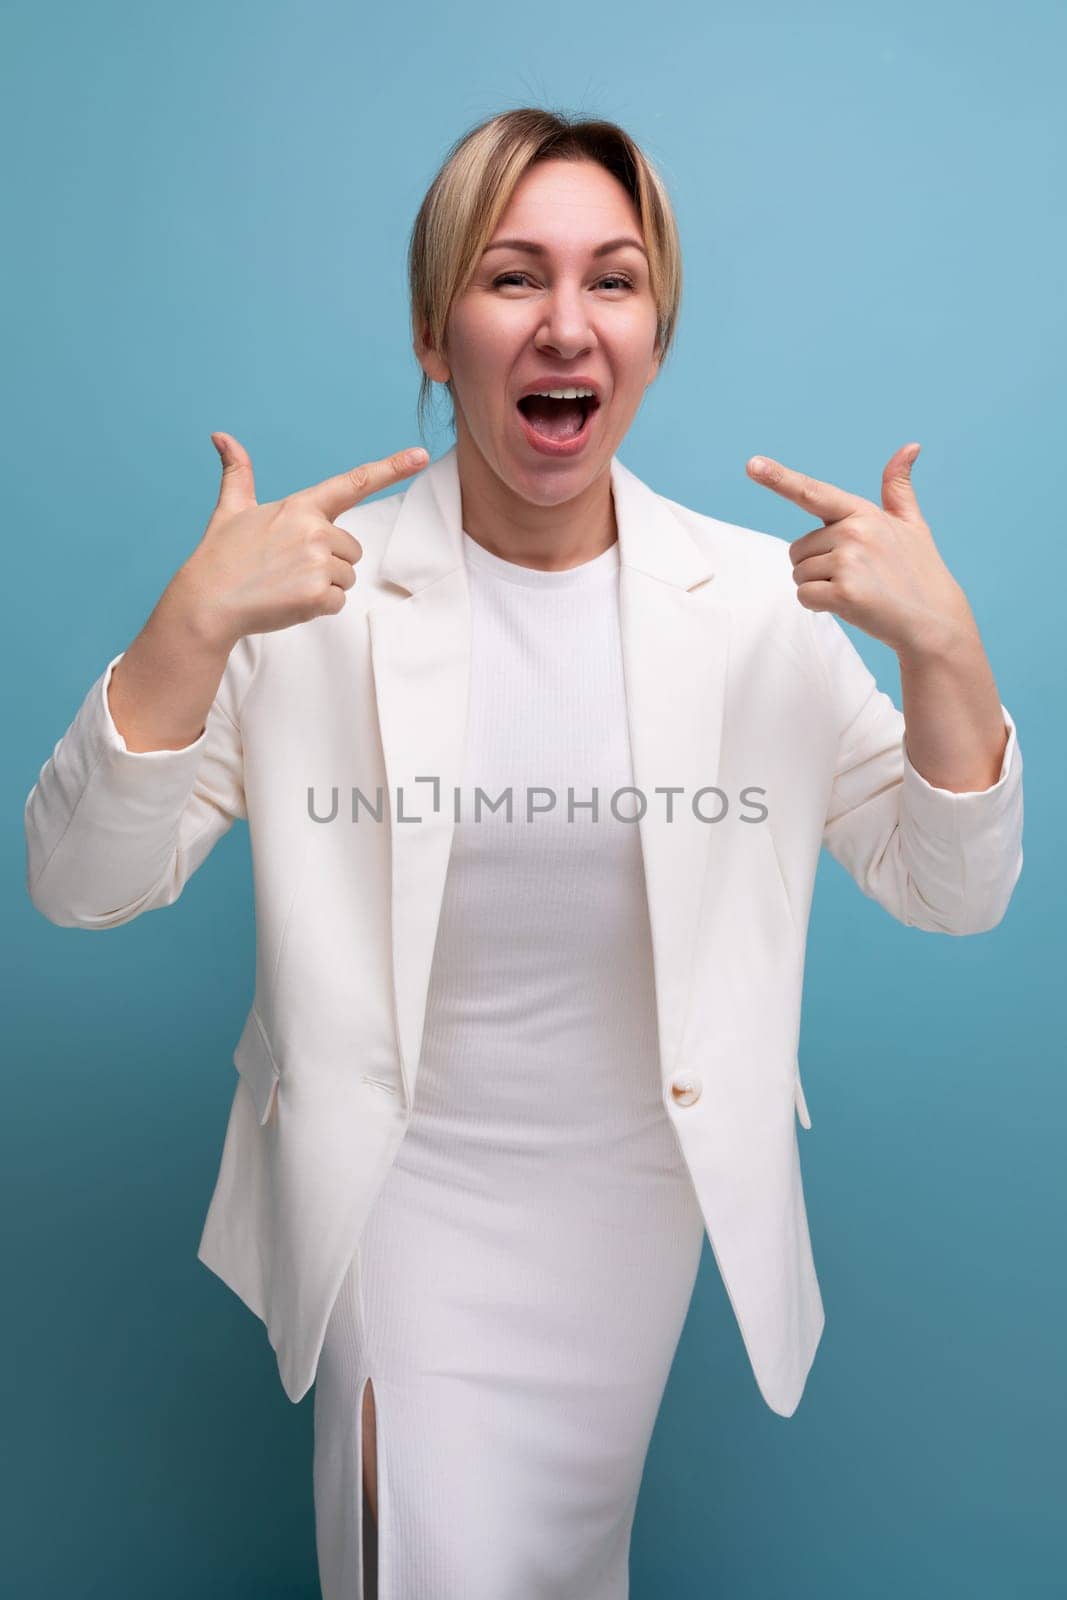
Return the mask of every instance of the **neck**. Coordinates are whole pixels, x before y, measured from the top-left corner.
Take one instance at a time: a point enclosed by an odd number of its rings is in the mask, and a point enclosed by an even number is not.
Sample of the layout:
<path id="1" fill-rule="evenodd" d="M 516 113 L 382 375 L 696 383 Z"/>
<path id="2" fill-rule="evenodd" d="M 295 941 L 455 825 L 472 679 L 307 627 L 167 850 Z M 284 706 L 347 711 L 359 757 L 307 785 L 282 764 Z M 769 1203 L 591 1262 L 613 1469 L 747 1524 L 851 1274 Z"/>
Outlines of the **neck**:
<path id="1" fill-rule="evenodd" d="M 550 504 L 535 503 L 517 492 L 493 470 L 461 424 L 457 420 L 457 461 L 462 503 L 462 525 L 469 536 L 493 554 L 520 565 L 544 571 L 566 570 L 595 558 L 617 541 L 617 528 L 608 466 L 570 498 Z"/>

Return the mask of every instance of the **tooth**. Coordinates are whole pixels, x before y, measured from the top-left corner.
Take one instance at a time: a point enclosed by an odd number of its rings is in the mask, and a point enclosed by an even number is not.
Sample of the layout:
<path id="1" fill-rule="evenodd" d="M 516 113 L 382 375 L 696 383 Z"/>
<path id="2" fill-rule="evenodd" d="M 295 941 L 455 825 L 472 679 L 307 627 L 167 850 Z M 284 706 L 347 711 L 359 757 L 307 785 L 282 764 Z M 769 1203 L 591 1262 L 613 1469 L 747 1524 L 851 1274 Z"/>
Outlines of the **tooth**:
<path id="1" fill-rule="evenodd" d="M 540 397 L 564 399 L 583 398 L 594 398 L 593 391 L 586 389 L 564 389 L 553 391 L 538 391 L 534 392 Z"/>

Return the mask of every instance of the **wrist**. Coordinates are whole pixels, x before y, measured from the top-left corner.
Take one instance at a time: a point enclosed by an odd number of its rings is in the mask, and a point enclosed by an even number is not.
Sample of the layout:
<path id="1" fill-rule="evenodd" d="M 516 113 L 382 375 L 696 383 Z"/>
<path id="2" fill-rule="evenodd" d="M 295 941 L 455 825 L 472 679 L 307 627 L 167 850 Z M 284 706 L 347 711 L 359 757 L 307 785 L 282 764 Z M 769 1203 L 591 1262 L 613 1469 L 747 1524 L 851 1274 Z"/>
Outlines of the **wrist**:
<path id="1" fill-rule="evenodd" d="M 233 633 L 214 600 L 203 592 L 189 568 L 183 565 L 175 575 L 165 591 L 158 608 L 168 627 L 180 632 L 187 646 L 211 658 L 227 659 L 239 636 Z"/>
<path id="2" fill-rule="evenodd" d="M 901 665 L 917 666 L 953 661 L 983 648 L 976 621 L 961 590 L 961 598 L 954 605 L 939 613 L 925 618 L 908 641 L 896 650 Z"/>

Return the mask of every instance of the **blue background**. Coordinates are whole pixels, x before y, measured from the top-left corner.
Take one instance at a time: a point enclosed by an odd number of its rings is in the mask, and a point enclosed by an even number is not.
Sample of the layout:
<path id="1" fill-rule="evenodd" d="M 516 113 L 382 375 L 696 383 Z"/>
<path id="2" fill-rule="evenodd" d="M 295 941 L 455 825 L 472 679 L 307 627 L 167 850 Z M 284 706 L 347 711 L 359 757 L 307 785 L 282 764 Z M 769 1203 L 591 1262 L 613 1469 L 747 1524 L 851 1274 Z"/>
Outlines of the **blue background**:
<path id="1" fill-rule="evenodd" d="M 803 1401 L 787 1422 L 760 1399 L 709 1248 L 648 1457 L 633 1539 L 633 1600 L 1049 1596 L 1063 1593 L 1064 1283 L 1062 948 L 1063 642 L 1064 12 L 1054 6 L 881 8 L 881 16 L 677 6 L 554 7 L 224 4 L 52 6 L 6 6 L 0 114 L 8 163 L 3 446 L 8 707 L 2 873 L 8 1012 L 2 1150 L 5 1283 L 3 1585 L 22 1600 L 48 1596 L 317 1596 L 311 1474 L 312 1410 L 285 1399 L 262 1327 L 195 1258 L 235 1081 L 231 1055 L 252 992 L 254 927 L 246 826 L 234 827 L 171 910 L 99 936 L 52 927 L 26 897 L 22 806 L 41 766 L 110 656 L 130 642 L 206 525 L 218 488 L 212 429 L 234 432 L 251 451 L 262 501 L 418 440 L 403 251 L 419 200 L 452 139 L 491 113 L 529 103 L 620 120 L 657 162 L 677 206 L 687 272 L 678 344 L 618 454 L 660 493 L 718 517 L 795 539 L 808 519 L 744 474 L 755 451 L 877 499 L 882 467 L 899 444 L 922 441 L 914 478 L 924 515 L 970 600 L 1026 758 L 1026 867 L 1004 922 L 990 934 L 955 940 L 896 925 L 824 852 L 811 925 L 800 1058 L 814 1128 L 799 1132 L 812 1237 L 828 1322 Z M 896 657 L 852 628 L 862 654 L 899 705 Z"/>

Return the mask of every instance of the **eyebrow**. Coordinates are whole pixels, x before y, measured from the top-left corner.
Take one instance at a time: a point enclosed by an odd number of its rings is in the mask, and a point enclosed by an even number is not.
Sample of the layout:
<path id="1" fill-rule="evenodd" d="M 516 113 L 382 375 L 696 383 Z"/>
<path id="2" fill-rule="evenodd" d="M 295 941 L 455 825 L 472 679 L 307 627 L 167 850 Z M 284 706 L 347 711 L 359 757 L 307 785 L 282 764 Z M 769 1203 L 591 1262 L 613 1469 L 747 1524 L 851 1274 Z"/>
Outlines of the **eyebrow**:
<path id="1" fill-rule="evenodd" d="M 494 241 L 484 248 L 483 254 L 493 250 L 506 248 L 543 256 L 548 253 L 544 245 L 530 240 L 514 238 Z M 591 253 L 595 259 L 625 247 L 635 248 L 647 257 L 647 252 L 641 241 L 631 236 L 621 236 L 599 245 Z"/>

